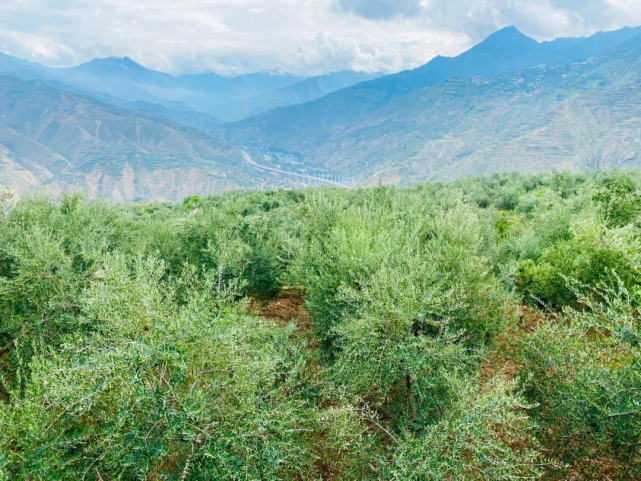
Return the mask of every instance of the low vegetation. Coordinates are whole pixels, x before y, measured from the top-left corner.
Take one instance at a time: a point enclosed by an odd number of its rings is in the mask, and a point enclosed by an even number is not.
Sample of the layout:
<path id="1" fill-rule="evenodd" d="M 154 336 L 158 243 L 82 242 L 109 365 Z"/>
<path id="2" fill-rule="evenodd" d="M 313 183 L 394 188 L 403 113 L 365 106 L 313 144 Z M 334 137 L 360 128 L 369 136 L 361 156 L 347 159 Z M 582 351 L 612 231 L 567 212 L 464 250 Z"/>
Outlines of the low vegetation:
<path id="1" fill-rule="evenodd" d="M 406 189 L 381 186 L 363 190 L 320 189 L 268 192 L 239 192 L 208 198 L 190 197 L 182 203 L 109 204 L 70 194 L 58 200 L 41 195 L 14 203 L 3 196 L 0 240 L 0 480 L 535 480 L 639 479 L 641 475 L 641 338 L 639 327 L 641 264 L 641 173 L 615 170 L 589 174 L 504 175 L 422 185 Z"/>

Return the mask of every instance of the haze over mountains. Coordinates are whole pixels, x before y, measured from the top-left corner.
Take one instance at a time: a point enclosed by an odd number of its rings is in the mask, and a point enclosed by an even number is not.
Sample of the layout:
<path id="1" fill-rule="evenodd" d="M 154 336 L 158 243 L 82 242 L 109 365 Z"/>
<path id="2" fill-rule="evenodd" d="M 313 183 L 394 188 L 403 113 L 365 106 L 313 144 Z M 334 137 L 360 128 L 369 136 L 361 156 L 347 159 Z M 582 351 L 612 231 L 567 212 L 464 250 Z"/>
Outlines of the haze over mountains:
<path id="1" fill-rule="evenodd" d="M 579 169 L 588 167 L 589 159 L 600 154 L 596 146 L 587 147 L 584 142 L 599 141 L 599 137 L 569 146 L 561 142 L 568 132 L 548 131 L 555 116 L 546 109 L 571 108 L 569 104 L 581 92 L 596 87 L 588 79 L 592 69 L 611 60 L 611 47 L 625 44 L 641 35 L 641 29 L 625 29 L 584 39 L 562 39 L 541 45 L 512 27 L 497 32 L 477 46 L 455 58 L 437 57 L 423 67 L 378 79 L 336 92 L 316 101 L 294 107 L 279 109 L 233 124 L 219 126 L 217 134 L 233 143 L 250 146 L 258 152 L 273 151 L 308 165 L 322 166 L 331 171 L 354 176 L 362 182 L 390 182 L 411 183 L 429 179 L 444 179 L 467 174 L 511 170 Z M 548 141 L 555 154 L 541 151 L 527 126 L 531 126 L 542 136 L 558 136 L 558 141 Z M 571 122 L 576 125 L 589 121 L 597 114 L 588 109 Z M 606 87 L 622 79 L 608 76 L 599 90 L 606 103 Z M 596 56 L 603 58 L 567 70 L 569 64 Z M 631 44 L 631 61 L 640 53 L 636 44 Z M 536 155 L 523 158 L 523 149 L 534 149 Z M 511 147 L 509 155 L 501 141 L 504 137 Z M 580 77 L 571 82 L 565 77 L 575 73 Z M 609 109 L 605 103 L 597 108 Z"/>
<path id="2" fill-rule="evenodd" d="M 179 125 L 165 118 L 135 113 L 54 88 L 40 81 L 22 81 L 14 77 L 0 77 L 0 179 L 22 191 L 42 184 L 56 192 L 76 187 L 87 189 L 92 196 L 107 197 L 119 202 L 155 198 L 179 199 L 194 192 L 218 192 L 243 186 L 260 187 L 255 178 L 239 167 L 243 161 L 241 152 L 226 142 L 211 137 L 199 130 Z"/>
<path id="3" fill-rule="evenodd" d="M 0 60 L 0 95 L 0 180 L 22 193 L 45 184 L 57 191 L 73 187 L 88 188 L 91 194 L 119 201 L 150 199 L 179 199 L 190 194 L 206 194 L 242 187 L 289 187 L 302 184 L 306 175 L 359 186 L 376 182 L 409 184 L 431 179 L 449 179 L 470 174 L 510 171 L 581 170 L 617 165 L 640 165 L 641 105 L 639 94 L 641 27 L 597 34 L 587 39 L 561 39 L 540 44 L 512 27 L 498 32 L 456 58 L 437 57 L 420 68 L 382 77 L 375 74 L 344 72 L 308 79 L 284 75 L 256 74 L 232 78 L 208 74 L 174 76 L 146 69 L 130 59 L 99 59 L 70 69 L 52 69 L 2 54 Z"/>
<path id="4" fill-rule="evenodd" d="M 207 115 L 210 126 L 223 120 L 230 121 L 261 113 L 271 108 L 292 105 L 319 98 L 329 93 L 378 76 L 374 74 L 347 71 L 317 77 L 305 78 L 287 75 L 257 73 L 232 77 L 225 77 L 215 74 L 196 74 L 176 76 L 147 69 L 129 58 L 101 58 L 70 68 L 48 68 L 42 65 L 0 54 L 0 73 L 10 74 L 26 80 L 37 79 L 61 89 L 93 97 L 108 103 L 132 110 L 144 109 L 156 113 L 164 106 L 163 115 L 177 116 L 184 121 L 179 112 L 199 112 L 202 118 Z"/>

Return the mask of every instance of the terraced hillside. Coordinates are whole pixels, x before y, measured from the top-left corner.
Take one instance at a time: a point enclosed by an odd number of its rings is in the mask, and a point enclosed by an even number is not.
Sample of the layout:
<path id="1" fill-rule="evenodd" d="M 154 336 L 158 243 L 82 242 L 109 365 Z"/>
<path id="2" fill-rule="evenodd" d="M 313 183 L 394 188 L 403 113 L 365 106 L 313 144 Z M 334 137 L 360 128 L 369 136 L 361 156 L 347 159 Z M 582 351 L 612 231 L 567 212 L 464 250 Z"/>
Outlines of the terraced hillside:
<path id="1" fill-rule="evenodd" d="M 19 193 L 43 185 L 56 192 L 74 188 L 87 189 L 92 196 L 109 198 L 119 202 L 143 199 L 181 199 L 187 195 L 215 193 L 237 188 L 259 186 L 260 180 L 251 169 L 242 168 L 243 158 L 240 151 L 226 142 L 211 137 L 199 130 L 182 126 L 162 117 L 156 117 L 142 112 L 134 113 L 53 88 L 39 81 L 24 82 L 13 77 L 0 77 L 0 183 L 10 186 Z"/>
<path id="2" fill-rule="evenodd" d="M 641 39 L 637 36 L 616 49 L 583 61 L 559 67 L 539 66 L 487 77 L 455 78 L 399 96 L 375 108 L 360 111 L 347 118 L 351 106 L 346 100 L 342 111 L 336 106 L 330 108 L 340 113 L 323 117 L 321 111 L 328 106 L 329 97 L 311 104 L 279 110 L 234 124 L 219 126 L 220 136 L 238 145 L 248 145 L 260 152 L 280 152 L 295 157 L 308 168 L 324 168 L 342 175 L 354 176 L 362 183 L 382 182 L 407 184 L 429 179 L 448 179 L 467 175 L 518 170 L 524 172 L 564 169 L 575 171 L 618 165 L 638 165 L 639 133 L 641 126 L 641 108 L 638 79 L 641 59 Z M 340 103 L 335 93 L 332 101 Z"/>

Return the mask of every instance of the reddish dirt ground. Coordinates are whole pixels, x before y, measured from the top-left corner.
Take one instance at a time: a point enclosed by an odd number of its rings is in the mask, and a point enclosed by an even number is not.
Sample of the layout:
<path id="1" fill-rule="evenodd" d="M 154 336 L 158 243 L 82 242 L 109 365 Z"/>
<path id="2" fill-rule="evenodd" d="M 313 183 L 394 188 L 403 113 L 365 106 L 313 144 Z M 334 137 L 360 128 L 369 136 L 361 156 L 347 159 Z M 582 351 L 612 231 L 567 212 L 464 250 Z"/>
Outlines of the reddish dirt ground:
<path id="1" fill-rule="evenodd" d="M 497 341 L 496 348 L 490 353 L 481 367 L 481 389 L 486 388 L 498 376 L 508 381 L 515 379 L 520 370 L 520 366 L 513 361 L 514 357 L 513 349 L 518 342 L 534 334 L 536 330 L 546 323 L 552 322 L 552 317 L 548 317 L 543 313 L 521 305 L 519 316 L 519 321 L 514 328 L 502 335 Z M 614 457 L 604 454 L 595 453 L 595 457 L 581 459 L 568 469 L 559 471 L 558 473 L 550 472 L 543 479 L 553 481 L 567 480 L 572 481 L 588 481 L 595 480 L 612 481 L 632 478 L 624 476 L 624 467 Z M 554 456 L 554 448 L 549 446 L 541 453 L 545 457 L 549 455 Z"/>
<path id="2" fill-rule="evenodd" d="M 481 377 L 483 386 L 499 375 L 508 381 L 513 380 L 518 373 L 519 369 L 518 365 L 512 360 L 512 346 L 525 336 L 533 334 L 537 328 L 547 321 L 542 313 L 531 309 L 522 305 L 519 314 L 519 321 L 516 327 L 498 338 L 496 349 L 489 354 L 486 360 L 481 367 Z"/>
<path id="3" fill-rule="evenodd" d="M 300 287 L 287 287 L 283 289 L 280 297 L 276 299 L 267 301 L 254 300 L 250 305 L 250 312 L 274 322 L 280 326 L 284 326 L 294 323 L 298 326 L 297 337 L 305 337 L 310 348 L 318 349 L 320 345 L 313 333 L 313 325 L 311 321 L 309 313 L 305 310 L 304 288 Z"/>
<path id="4" fill-rule="evenodd" d="M 275 321 L 278 325 L 286 325 L 295 321 L 304 323 L 309 322 L 309 315 L 303 308 L 305 302 L 302 296 L 304 293 L 302 288 L 284 288 L 280 297 L 274 300 L 265 301 L 255 300 L 251 303 L 250 309 L 261 317 Z"/>

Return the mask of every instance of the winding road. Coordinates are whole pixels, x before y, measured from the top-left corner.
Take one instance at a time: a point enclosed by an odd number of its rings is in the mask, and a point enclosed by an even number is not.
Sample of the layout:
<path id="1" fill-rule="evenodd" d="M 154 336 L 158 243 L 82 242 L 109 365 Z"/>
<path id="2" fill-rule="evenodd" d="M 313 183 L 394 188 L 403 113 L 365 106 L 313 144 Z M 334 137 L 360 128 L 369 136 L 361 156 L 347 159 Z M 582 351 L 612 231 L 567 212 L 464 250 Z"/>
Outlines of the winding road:
<path id="1" fill-rule="evenodd" d="M 343 183 L 322 178 L 313 176 L 295 173 L 290 172 L 270 167 L 264 166 L 255 162 L 251 156 L 245 151 L 241 149 L 239 149 L 244 157 L 245 161 L 253 167 L 260 170 L 273 172 L 285 175 L 296 177 L 303 179 L 318 181 L 328 185 L 350 189 L 352 187 Z"/>

